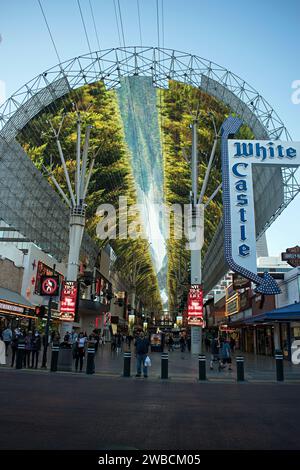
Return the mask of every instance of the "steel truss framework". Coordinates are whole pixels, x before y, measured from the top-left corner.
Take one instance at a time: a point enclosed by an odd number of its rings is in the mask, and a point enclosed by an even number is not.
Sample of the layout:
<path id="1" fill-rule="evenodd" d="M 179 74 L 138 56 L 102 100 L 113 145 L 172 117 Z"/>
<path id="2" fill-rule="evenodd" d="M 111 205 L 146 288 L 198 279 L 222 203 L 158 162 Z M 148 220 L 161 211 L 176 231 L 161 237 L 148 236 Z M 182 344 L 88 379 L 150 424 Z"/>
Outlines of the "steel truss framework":
<path id="1" fill-rule="evenodd" d="M 249 126 L 257 139 L 291 139 L 282 121 L 268 102 L 248 83 L 233 73 L 211 61 L 183 52 L 167 49 L 148 47 L 125 47 L 93 52 L 64 62 L 49 69 L 31 80 L 10 97 L 0 108 L 0 139 L 2 143 L 2 150 L 9 146 L 17 159 L 22 151 L 14 138 L 29 121 L 47 106 L 59 98 L 68 94 L 71 90 L 102 80 L 108 89 L 118 88 L 123 76 L 152 76 L 153 86 L 167 88 L 170 79 L 194 86 L 223 102 Z M 257 237 L 261 235 L 299 192 L 300 188 L 293 169 L 286 168 L 282 169 L 267 168 L 254 175 Z M 214 237 L 204 263 L 203 271 L 206 290 L 211 288 L 227 269 L 219 252 L 223 244 L 222 221 Z M 30 223 L 21 230 L 26 236 L 39 242 L 44 236 L 41 224 L 37 224 L 41 207 L 36 203 L 32 210 Z M 56 256 L 59 246 L 64 238 L 64 248 L 60 250 L 60 256 L 68 243 L 65 230 L 60 231 L 58 223 L 56 235 L 48 232 L 47 250 Z M 28 209 L 12 207 L 16 217 L 11 217 L 11 224 L 18 229 L 17 216 L 21 209 L 24 218 L 28 219 Z M 53 220 L 59 220 L 62 212 L 66 210 L 61 201 L 56 200 L 57 208 L 52 214 Z M 9 203 L 3 198 L 1 204 L 7 206 L 5 211 L 6 219 L 9 212 Z M 28 197 L 33 201 L 32 191 L 28 187 Z M 37 174 L 32 163 L 30 173 Z M 3 150 L 0 154 L 0 162 L 3 154 Z M 267 185 L 271 190 L 266 191 Z M 85 242 L 92 244 L 91 240 Z"/>

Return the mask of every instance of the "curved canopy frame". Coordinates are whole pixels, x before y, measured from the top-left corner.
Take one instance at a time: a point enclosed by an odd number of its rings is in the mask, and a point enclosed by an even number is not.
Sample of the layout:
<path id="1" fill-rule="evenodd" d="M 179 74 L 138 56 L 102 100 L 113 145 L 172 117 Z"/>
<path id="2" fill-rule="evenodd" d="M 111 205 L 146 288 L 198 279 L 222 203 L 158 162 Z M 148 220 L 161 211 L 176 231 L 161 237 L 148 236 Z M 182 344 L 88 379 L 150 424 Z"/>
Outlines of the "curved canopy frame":
<path id="1" fill-rule="evenodd" d="M 47 70 L 28 82 L 8 99 L 0 108 L 0 143 L 11 148 L 17 145 L 15 138 L 20 130 L 35 116 L 47 106 L 59 98 L 84 85 L 102 80 L 108 89 L 119 88 L 123 76 L 152 76 L 153 86 L 167 89 L 169 79 L 194 86 L 223 102 L 249 126 L 257 139 L 291 139 L 285 125 L 269 103 L 247 82 L 225 68 L 200 57 L 179 51 L 154 47 L 120 47 L 86 54 L 66 61 Z M 270 171 L 263 176 L 257 175 L 257 196 L 256 200 L 257 218 L 257 236 L 261 235 L 298 193 L 300 188 L 295 176 L 295 170 L 287 168 L 276 171 Z M 222 270 L 213 270 L 212 259 L 217 260 L 222 237 L 220 224 L 204 262 L 204 279 L 207 289 L 211 287 L 225 267 L 224 262 Z M 276 201 L 263 199 L 264 187 L 271 182 L 274 188 L 280 184 L 283 189 Z M 58 240 L 47 248 L 55 254 Z M 13 151 L 20 154 L 19 148 Z"/>

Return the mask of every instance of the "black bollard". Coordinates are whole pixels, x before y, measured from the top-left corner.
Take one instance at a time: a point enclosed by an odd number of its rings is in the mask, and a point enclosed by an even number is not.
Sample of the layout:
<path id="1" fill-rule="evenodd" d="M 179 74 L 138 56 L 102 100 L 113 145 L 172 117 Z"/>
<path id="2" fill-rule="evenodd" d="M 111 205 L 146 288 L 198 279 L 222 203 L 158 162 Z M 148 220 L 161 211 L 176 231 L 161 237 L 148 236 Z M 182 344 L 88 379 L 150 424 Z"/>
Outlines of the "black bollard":
<path id="1" fill-rule="evenodd" d="M 280 350 L 275 354 L 276 366 L 276 375 L 277 381 L 284 381 L 284 377 L 283 362 L 283 355 Z"/>
<path id="2" fill-rule="evenodd" d="M 199 355 L 199 380 L 206 380 L 206 356 L 204 355 Z"/>
<path id="3" fill-rule="evenodd" d="M 86 374 L 94 374 L 95 372 L 95 347 L 94 343 L 88 343 L 87 355 L 87 359 Z"/>
<path id="4" fill-rule="evenodd" d="M 51 366 L 50 370 L 56 372 L 57 370 L 58 359 L 59 351 L 59 344 L 55 345 L 53 343 L 52 348 L 51 362 Z"/>
<path id="5" fill-rule="evenodd" d="M 242 356 L 238 356 L 236 357 L 237 375 L 237 381 L 244 381 L 244 357 Z"/>
<path id="6" fill-rule="evenodd" d="M 168 353 L 162 353 L 161 358 L 161 379 L 168 379 Z"/>
<path id="7" fill-rule="evenodd" d="M 130 377 L 131 359 L 131 352 L 124 352 L 124 361 L 123 376 L 126 377 Z"/>
<path id="8" fill-rule="evenodd" d="M 19 342 L 17 346 L 16 361 L 16 369 L 22 369 L 24 357 L 25 347 L 25 342 Z"/>

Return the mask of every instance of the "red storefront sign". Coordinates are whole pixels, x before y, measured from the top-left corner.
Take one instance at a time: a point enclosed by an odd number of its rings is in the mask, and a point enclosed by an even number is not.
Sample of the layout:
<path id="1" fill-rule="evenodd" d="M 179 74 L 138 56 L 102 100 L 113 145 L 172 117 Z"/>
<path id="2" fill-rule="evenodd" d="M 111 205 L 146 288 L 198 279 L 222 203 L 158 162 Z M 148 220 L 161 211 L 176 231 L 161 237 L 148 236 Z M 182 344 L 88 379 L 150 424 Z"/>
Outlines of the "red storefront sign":
<path id="1" fill-rule="evenodd" d="M 76 281 L 64 281 L 63 284 L 61 293 L 60 314 L 60 319 L 64 321 L 74 321 L 77 305 L 78 285 Z"/>
<path id="2" fill-rule="evenodd" d="M 203 291 L 201 285 L 192 285 L 189 291 L 188 298 L 188 326 L 203 326 Z"/>

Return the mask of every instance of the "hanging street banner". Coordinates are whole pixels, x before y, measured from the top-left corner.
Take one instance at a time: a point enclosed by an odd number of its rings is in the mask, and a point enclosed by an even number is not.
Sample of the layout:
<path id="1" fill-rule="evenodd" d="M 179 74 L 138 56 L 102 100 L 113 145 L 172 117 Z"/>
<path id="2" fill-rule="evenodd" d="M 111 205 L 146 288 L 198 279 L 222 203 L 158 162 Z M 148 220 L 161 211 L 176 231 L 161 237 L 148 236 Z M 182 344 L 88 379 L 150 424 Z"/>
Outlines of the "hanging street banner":
<path id="1" fill-rule="evenodd" d="M 242 121 L 238 118 L 230 116 L 222 125 L 222 166 L 224 223 L 225 237 L 225 257 L 231 269 L 257 284 L 256 291 L 268 295 L 280 293 L 277 282 L 266 272 L 262 278 L 257 275 L 256 254 L 256 239 L 254 205 L 252 169 L 252 165 L 277 165 L 283 167 L 296 167 L 300 165 L 300 142 L 257 140 L 244 140 L 228 139 L 228 137 L 234 135 L 242 125 Z"/>
<path id="2" fill-rule="evenodd" d="M 78 283 L 75 281 L 64 281 L 63 284 L 61 294 L 60 310 L 61 314 L 60 315 L 60 319 L 64 321 L 74 321 L 75 316 L 77 307 Z"/>
<path id="3" fill-rule="evenodd" d="M 198 285 L 191 285 L 188 296 L 188 326 L 203 326 L 203 291 L 202 286 L 197 284 Z"/>

